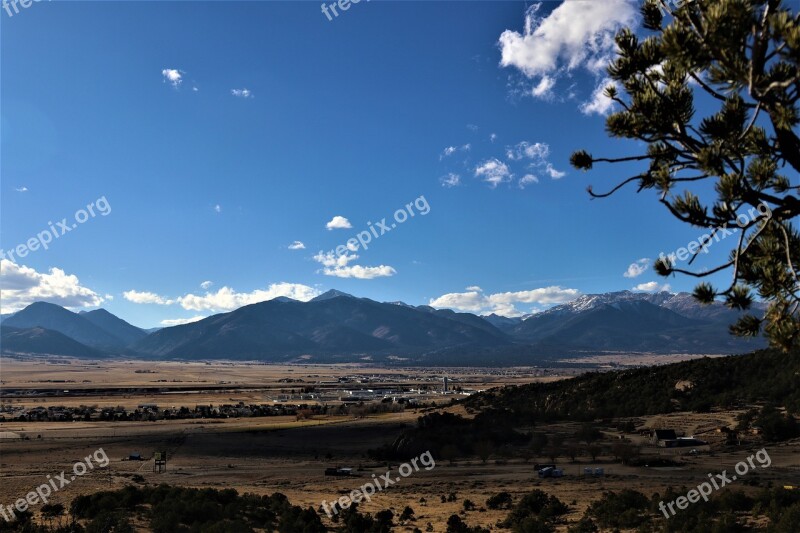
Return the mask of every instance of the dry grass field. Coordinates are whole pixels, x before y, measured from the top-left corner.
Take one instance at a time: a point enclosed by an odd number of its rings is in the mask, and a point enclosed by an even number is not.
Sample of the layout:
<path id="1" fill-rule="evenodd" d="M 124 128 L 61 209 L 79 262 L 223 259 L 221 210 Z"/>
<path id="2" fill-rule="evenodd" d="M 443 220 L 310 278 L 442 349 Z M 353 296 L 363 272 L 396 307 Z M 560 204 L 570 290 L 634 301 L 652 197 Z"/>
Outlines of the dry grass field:
<path id="1" fill-rule="evenodd" d="M 285 493 L 293 503 L 318 508 L 323 500 L 330 502 L 388 471 L 396 478 L 398 464 L 379 464 L 367 458 L 367 450 L 392 441 L 403 429 L 411 426 L 420 414 L 415 409 L 356 418 L 352 416 L 318 416 L 298 422 L 295 416 L 135 422 L 0 422 L 0 431 L 29 437 L 0 439 L 0 504 L 7 505 L 62 471 L 69 473 L 74 463 L 102 447 L 110 460 L 109 466 L 88 472 L 54 494 L 52 501 L 67 504 L 78 495 L 133 485 L 166 483 L 178 486 L 228 488 L 260 494 Z M 703 436 L 711 443 L 709 451 L 682 456 L 679 468 L 624 467 L 605 455 L 594 461 L 580 455 L 574 463 L 562 457 L 558 461 L 567 474 L 561 479 L 539 479 L 535 474 L 532 461 L 494 456 L 484 464 L 478 459 L 439 463 L 431 470 L 420 469 L 372 498 L 360 508 L 372 512 L 390 508 L 399 514 L 407 504 L 417 512 L 416 527 L 443 533 L 448 516 L 461 511 L 465 498 L 482 508 L 491 494 L 506 490 L 517 497 L 539 487 L 572 506 L 567 520 L 577 521 L 588 505 L 606 490 L 630 488 L 649 494 L 662 491 L 668 486 L 693 488 L 710 474 L 728 469 L 760 447 L 756 442 L 723 452 L 720 437 L 712 431 Z M 271 367 L 252 365 L 110 362 L 104 363 L 57 365 L 4 362 L 2 370 L 3 388 L 44 388 L 43 379 L 72 379 L 69 389 L 78 389 L 85 381 L 110 387 L 146 386 L 153 379 L 177 379 L 180 384 L 225 382 L 244 389 L 256 386 L 260 390 L 192 395 L 190 403 L 264 399 L 263 389 L 287 387 L 277 381 L 288 376 L 308 380 L 320 375 L 326 380 L 356 373 L 400 377 L 407 382 L 409 372 L 376 368 L 334 367 Z M 800 443 L 796 442 L 768 448 L 773 464 L 751 476 L 778 486 L 800 483 Z M 639 420 L 649 427 L 674 427 L 690 435 L 734 423 L 735 412 L 703 414 L 679 413 Z M 49 398 L 37 401 L 62 404 L 74 402 L 116 405 L 150 401 L 161 404 L 186 404 L 189 395 L 169 395 L 169 400 L 157 393 L 129 396 Z M 510 372 L 507 377 L 463 370 L 458 379 L 470 387 L 481 388 L 542 379 Z M 474 510 L 463 516 L 468 524 L 494 528 L 508 511 Z M 151 456 L 156 450 L 167 450 L 169 457 L 167 472 L 154 474 Z M 357 477 L 325 477 L 324 468 L 334 466 L 355 468 Z M 644 457 L 674 457 L 677 451 L 644 446 Z M 575 432 L 577 423 L 537 427 L 538 431 Z M 580 473 L 587 467 L 604 467 L 604 477 L 584 479 Z M 416 374 L 420 384 L 438 372 L 427 370 Z M 441 503 L 441 497 L 456 493 L 455 501 Z M 132 453 L 141 453 L 146 460 L 127 460 Z M 134 373 L 146 367 L 155 369 L 157 374 Z M 31 398 L 17 398 L 13 401 L 34 405 Z M 605 438 L 614 440 L 617 435 L 609 430 Z M 396 531 L 412 531 L 411 527 L 400 526 Z M 643 444 L 645 437 L 629 436 Z"/>

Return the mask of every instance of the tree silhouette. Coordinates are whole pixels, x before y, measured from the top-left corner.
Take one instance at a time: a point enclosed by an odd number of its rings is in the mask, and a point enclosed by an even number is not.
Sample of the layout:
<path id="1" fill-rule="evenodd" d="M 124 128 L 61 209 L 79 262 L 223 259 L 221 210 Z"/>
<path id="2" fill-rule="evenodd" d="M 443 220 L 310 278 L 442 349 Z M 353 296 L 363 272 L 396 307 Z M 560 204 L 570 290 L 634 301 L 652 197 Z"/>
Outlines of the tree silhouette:
<path id="1" fill-rule="evenodd" d="M 610 136 L 644 142 L 646 152 L 619 158 L 595 157 L 583 149 L 572 154 L 571 163 L 576 168 L 589 171 L 596 163 L 641 164 L 646 167 L 605 192 L 588 191 L 593 198 L 608 197 L 626 185 L 636 183 L 639 192 L 653 189 L 669 212 L 683 222 L 710 230 L 677 257 L 661 256 L 654 264 L 656 272 L 664 277 L 678 273 L 700 278 L 732 269 L 731 285 L 719 289 L 703 281 L 695 288 L 694 297 L 707 304 L 721 297 L 731 309 L 749 310 L 756 294 L 771 305 L 764 314 L 744 314 L 730 330 L 740 336 L 766 335 L 772 345 L 787 350 L 800 345 L 800 286 L 797 269 L 800 265 L 800 237 L 790 220 L 800 214 L 800 201 L 797 197 L 800 151 L 798 99 L 800 95 L 800 17 L 778 0 L 646 0 L 641 8 L 645 28 L 653 33 L 641 40 L 628 28 L 617 34 L 618 56 L 607 69 L 612 82 L 604 91 L 621 109 L 606 117 L 606 128 Z M 707 253 L 710 244 L 732 233 L 736 230 L 738 242 L 728 258 L 716 267 L 696 271 L 689 268 L 700 253 Z M 695 98 L 716 103 L 718 111 L 708 116 L 696 117 Z M 687 269 L 676 263 L 688 260 Z"/>

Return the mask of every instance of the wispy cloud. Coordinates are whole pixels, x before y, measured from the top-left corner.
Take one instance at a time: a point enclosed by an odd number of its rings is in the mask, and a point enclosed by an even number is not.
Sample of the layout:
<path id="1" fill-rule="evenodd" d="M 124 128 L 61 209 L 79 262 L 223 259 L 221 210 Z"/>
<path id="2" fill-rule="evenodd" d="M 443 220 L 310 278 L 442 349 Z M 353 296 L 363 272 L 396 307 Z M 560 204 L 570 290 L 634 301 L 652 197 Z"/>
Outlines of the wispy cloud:
<path id="1" fill-rule="evenodd" d="M 306 249 L 306 247 L 304 243 L 300 241 L 295 241 L 289 245 L 288 248 L 290 250 L 301 250 Z"/>
<path id="2" fill-rule="evenodd" d="M 453 173 L 448 173 L 447 175 L 440 178 L 440 182 L 444 188 L 449 188 L 459 186 L 462 184 L 460 175 Z"/>
<path id="3" fill-rule="evenodd" d="M 29 189 L 25 186 L 21 186 L 23 187 L 15 188 L 16 193 L 17 192 L 24 193 L 24 192 L 28 192 Z"/>
<path id="4" fill-rule="evenodd" d="M 203 281 L 200 285 L 201 288 L 205 290 L 208 290 L 213 284 L 213 282 L 211 281 Z"/>
<path id="5" fill-rule="evenodd" d="M 240 89 L 232 89 L 231 92 L 233 96 L 245 99 L 253 98 L 254 96 L 251 90 L 245 88 Z"/>
<path id="6" fill-rule="evenodd" d="M 647 271 L 650 265 L 650 259 L 646 258 L 642 258 L 631 264 L 623 275 L 624 277 L 629 278 L 635 278 L 641 275 Z"/>
<path id="7" fill-rule="evenodd" d="M 208 316 L 196 316 L 191 318 L 169 319 L 161 320 L 160 324 L 166 327 L 189 324 L 205 319 Z"/>

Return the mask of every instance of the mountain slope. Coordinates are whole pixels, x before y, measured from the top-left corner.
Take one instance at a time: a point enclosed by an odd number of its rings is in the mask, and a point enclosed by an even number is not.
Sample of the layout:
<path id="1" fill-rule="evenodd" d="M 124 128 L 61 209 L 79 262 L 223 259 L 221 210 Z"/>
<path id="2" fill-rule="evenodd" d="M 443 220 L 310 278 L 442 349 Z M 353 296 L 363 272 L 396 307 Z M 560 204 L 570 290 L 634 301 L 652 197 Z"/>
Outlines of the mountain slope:
<path id="1" fill-rule="evenodd" d="M 720 304 L 702 306 L 686 293 L 676 294 L 666 293 L 648 294 L 623 291 L 622 292 L 583 296 L 571 302 L 532 316 L 512 329 L 510 333 L 515 340 L 540 346 L 559 347 L 565 351 L 634 351 L 664 353 L 671 352 L 718 353 L 741 353 L 764 347 L 765 343 L 760 340 L 749 341 L 730 336 L 727 327 L 739 315 Z"/>
<path id="2" fill-rule="evenodd" d="M 4 354 L 20 354 L 43 355 L 65 356 L 85 358 L 99 358 L 104 357 L 104 353 L 82 344 L 58 332 L 38 327 L 26 329 L 20 329 L 2 325 L 0 329 L 0 348 Z"/>
<path id="3" fill-rule="evenodd" d="M 89 312 L 83 311 L 78 314 L 80 316 L 122 341 L 126 345 L 131 344 L 147 336 L 145 331 L 126 322 L 104 309 L 98 309 Z"/>
<path id="4" fill-rule="evenodd" d="M 214 316 L 195 323 L 163 329 L 136 343 L 133 348 L 149 355 L 166 357 L 229 358 L 290 358 L 305 354 L 323 357 L 346 356 L 351 360 L 358 355 L 407 355 L 450 346 L 495 346 L 511 344 L 503 334 L 484 323 L 479 326 L 415 309 L 337 293 L 325 295 L 309 302 L 273 300 L 247 306 L 229 313 Z"/>
<path id="5" fill-rule="evenodd" d="M 60 333 L 84 345 L 105 350 L 120 350 L 126 345 L 124 341 L 88 320 L 82 316 L 56 305 L 43 302 L 36 302 L 3 321 L 4 326 L 22 329 L 27 329 L 39 327 Z"/>

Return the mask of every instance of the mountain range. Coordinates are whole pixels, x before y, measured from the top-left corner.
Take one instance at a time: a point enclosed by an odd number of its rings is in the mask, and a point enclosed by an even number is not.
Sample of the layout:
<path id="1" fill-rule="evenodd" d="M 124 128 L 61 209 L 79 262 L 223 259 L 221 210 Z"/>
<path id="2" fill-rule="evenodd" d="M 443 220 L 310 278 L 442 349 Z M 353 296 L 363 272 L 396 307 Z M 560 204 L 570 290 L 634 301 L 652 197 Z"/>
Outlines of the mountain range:
<path id="1" fill-rule="evenodd" d="M 37 302 L 10 316 L 3 315 L 1 348 L 4 354 L 65 355 L 91 358 L 117 356 L 159 359 L 213 359 L 327 362 L 364 361 L 435 365 L 533 364 L 543 359 L 606 352 L 627 352 L 727 354 L 748 352 L 765 346 L 763 339 L 745 340 L 730 336 L 727 328 L 739 315 L 720 303 L 701 305 L 688 293 L 637 293 L 626 291 L 582 296 L 571 302 L 525 317 L 482 316 L 396 302 L 383 303 L 332 290 L 305 303 L 282 297 L 219 314 L 188 324 L 153 330 L 139 329 L 103 309 L 75 313 L 54 304 Z"/>

